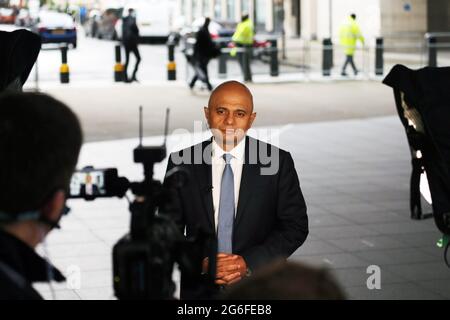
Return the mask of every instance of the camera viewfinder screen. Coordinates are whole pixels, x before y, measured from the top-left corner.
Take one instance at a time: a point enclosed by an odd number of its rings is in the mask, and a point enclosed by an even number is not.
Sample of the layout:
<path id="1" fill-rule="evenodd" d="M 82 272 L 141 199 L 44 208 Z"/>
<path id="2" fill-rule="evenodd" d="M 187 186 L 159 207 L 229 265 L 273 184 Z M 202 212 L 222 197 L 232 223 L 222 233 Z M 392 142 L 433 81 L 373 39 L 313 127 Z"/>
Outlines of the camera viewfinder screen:
<path id="1" fill-rule="evenodd" d="M 101 196 L 106 194 L 105 186 L 105 182 L 104 171 L 100 170 L 99 171 L 81 172 L 75 172 L 72 177 L 70 185 L 70 194 L 72 197 L 97 196 Z"/>

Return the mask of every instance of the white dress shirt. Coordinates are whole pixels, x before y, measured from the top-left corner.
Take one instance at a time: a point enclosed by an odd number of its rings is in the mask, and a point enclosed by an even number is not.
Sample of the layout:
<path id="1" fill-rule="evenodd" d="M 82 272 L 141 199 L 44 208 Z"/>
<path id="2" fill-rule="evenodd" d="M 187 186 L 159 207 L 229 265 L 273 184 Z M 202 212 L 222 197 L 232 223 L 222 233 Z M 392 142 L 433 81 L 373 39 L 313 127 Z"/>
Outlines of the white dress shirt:
<path id="1" fill-rule="evenodd" d="M 227 152 L 222 149 L 213 138 L 212 147 L 212 186 L 215 226 L 217 232 L 220 199 L 221 183 L 222 177 L 226 162 L 223 158 L 223 154 L 228 153 L 232 155 L 232 158 L 230 162 L 232 171 L 233 171 L 235 200 L 235 216 L 236 214 L 239 196 L 239 192 L 244 160 L 246 138 L 243 138 L 232 150 Z"/>

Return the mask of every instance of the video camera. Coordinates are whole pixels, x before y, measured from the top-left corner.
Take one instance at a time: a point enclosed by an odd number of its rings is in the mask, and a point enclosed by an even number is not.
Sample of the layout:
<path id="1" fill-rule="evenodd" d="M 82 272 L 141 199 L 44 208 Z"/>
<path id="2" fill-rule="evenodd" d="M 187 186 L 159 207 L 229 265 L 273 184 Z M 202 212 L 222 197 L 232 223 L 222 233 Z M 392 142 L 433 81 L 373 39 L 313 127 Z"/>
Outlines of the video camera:
<path id="1" fill-rule="evenodd" d="M 207 280 L 213 288 L 215 273 L 215 238 L 199 231 L 195 237 L 186 239 L 176 221 L 181 215 L 183 209 L 177 200 L 178 189 L 189 179 L 188 173 L 176 167 L 167 173 L 164 183 L 153 179 L 153 170 L 154 164 L 163 161 L 166 156 L 165 140 L 163 146 L 152 147 L 142 146 L 142 107 L 140 107 L 140 143 L 134 150 L 133 154 L 135 163 L 141 163 L 144 168 L 144 180 L 140 182 L 130 182 L 126 177 L 119 177 L 117 169 L 113 168 L 105 169 L 96 169 L 88 167 L 74 173 L 70 187 L 70 198 L 82 198 L 89 201 L 99 198 L 117 197 L 123 198 L 129 189 L 136 197 L 130 204 L 131 221 L 130 232 L 121 238 L 113 247 L 113 283 L 115 295 L 118 299 L 172 299 L 175 289 L 172 279 L 174 264 L 178 263 L 181 273 L 193 281 L 206 281 L 202 273 L 202 264 L 205 254 L 210 260 Z M 165 132 L 167 137 L 168 110 L 167 109 Z"/>

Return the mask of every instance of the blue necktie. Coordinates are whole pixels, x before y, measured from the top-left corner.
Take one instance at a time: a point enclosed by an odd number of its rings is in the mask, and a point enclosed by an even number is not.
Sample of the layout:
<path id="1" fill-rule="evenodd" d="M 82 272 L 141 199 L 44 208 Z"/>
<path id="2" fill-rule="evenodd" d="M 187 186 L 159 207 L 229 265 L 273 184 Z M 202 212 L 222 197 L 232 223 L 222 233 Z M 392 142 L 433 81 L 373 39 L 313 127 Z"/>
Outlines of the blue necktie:
<path id="1" fill-rule="evenodd" d="M 223 157 L 226 163 L 223 173 L 221 183 L 218 224 L 218 252 L 232 253 L 232 234 L 233 228 L 235 207 L 234 186 L 234 178 L 232 169 L 230 163 L 232 156 L 231 154 L 224 154 Z"/>

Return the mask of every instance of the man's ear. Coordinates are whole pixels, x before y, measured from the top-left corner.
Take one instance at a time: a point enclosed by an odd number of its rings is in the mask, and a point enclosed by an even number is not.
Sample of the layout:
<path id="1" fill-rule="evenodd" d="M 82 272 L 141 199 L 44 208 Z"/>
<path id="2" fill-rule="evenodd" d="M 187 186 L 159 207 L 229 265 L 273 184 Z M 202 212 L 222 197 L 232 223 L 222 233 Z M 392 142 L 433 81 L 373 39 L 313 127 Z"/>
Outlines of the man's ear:
<path id="1" fill-rule="evenodd" d="M 44 206 L 41 211 L 41 213 L 45 219 L 46 219 L 52 222 L 58 222 L 63 211 L 63 210 L 65 203 L 65 193 L 61 190 L 57 190 L 54 194 Z"/>
<path id="2" fill-rule="evenodd" d="M 251 114 L 250 119 L 250 123 L 249 128 L 252 126 L 257 114 L 255 113 L 257 112 L 255 112 Z"/>
<path id="3" fill-rule="evenodd" d="M 205 106 L 204 108 L 204 112 L 206 120 L 207 120 L 209 126 L 209 112 L 210 112 L 209 108 Z"/>

